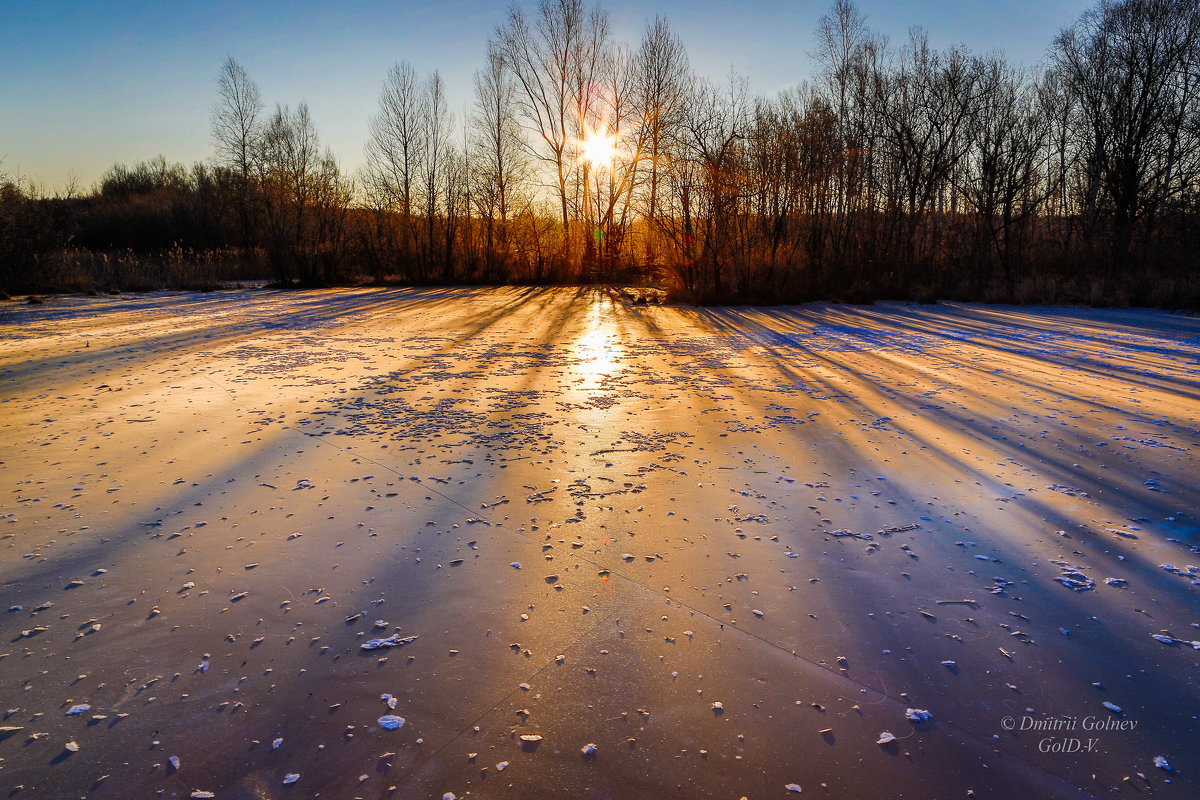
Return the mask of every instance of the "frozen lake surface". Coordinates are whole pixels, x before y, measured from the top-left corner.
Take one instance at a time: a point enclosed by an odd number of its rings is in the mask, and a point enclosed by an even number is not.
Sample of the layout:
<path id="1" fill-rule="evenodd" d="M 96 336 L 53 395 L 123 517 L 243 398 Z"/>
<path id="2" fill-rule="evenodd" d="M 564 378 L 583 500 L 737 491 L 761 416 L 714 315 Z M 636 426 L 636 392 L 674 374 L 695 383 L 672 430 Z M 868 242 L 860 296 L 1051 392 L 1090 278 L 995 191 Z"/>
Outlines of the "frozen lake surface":
<path id="1" fill-rule="evenodd" d="M 632 306 L 598 289 L 245 291 L 51 299 L 43 306 L 0 306 L 0 796 L 6 797 L 667 798 L 875 797 L 892 798 L 1200 797 L 1200 319 L 1154 311 L 905 305 L 703 309 Z"/>

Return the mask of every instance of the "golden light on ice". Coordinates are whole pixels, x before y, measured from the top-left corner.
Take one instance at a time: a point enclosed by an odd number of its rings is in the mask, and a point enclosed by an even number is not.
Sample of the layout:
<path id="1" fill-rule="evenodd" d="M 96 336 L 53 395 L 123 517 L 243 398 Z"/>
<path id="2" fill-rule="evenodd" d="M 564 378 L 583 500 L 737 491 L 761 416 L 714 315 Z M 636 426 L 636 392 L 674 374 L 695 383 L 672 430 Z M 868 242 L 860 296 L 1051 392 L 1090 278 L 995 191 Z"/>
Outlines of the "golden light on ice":
<path id="1" fill-rule="evenodd" d="M 583 388 L 597 388 L 603 380 L 607 378 L 616 366 L 616 358 L 613 352 L 612 330 L 597 306 L 593 306 L 589 315 L 588 330 L 577 340 L 575 348 L 576 355 L 579 359 L 578 371 L 582 374 Z"/>
<path id="2" fill-rule="evenodd" d="M 610 338 L 605 330 L 597 329 L 588 333 L 580 340 L 578 352 L 582 362 L 583 369 L 590 377 L 605 373 L 613 367 L 615 362 L 610 349 Z"/>
<path id="3" fill-rule="evenodd" d="M 604 167 L 609 166 L 616 153 L 615 138 L 604 135 L 598 131 L 589 131 L 581 142 L 582 150 L 581 157 L 595 167 Z"/>

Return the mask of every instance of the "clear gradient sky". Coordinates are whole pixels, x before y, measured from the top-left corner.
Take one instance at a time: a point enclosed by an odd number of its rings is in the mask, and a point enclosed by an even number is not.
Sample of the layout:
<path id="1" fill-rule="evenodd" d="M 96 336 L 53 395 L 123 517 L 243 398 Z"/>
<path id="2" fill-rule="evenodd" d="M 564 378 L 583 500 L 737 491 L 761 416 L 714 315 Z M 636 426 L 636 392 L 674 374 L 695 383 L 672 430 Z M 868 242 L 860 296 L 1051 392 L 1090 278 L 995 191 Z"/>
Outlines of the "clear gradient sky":
<path id="1" fill-rule="evenodd" d="M 360 167 L 367 126 L 389 66 L 406 59 L 421 73 L 439 69 L 447 83 L 451 109 L 459 118 L 472 101 L 471 74 L 482 64 L 487 38 L 504 19 L 506 1 L 461 0 L 433 3 L 407 0 L 322 2 L 307 0 L 191 0 L 187 2 L 31 0 L 0 0 L 0 171 L 32 178 L 51 192 L 60 190 L 73 172 L 85 190 L 115 161 L 130 163 L 162 154 L 170 161 L 189 163 L 210 158 L 209 114 L 216 95 L 216 76 L 224 57 L 232 54 L 258 83 L 267 106 L 307 102 L 320 135 L 349 172 Z M 813 66 L 806 53 L 812 48 L 817 21 L 833 0 L 797 0 L 776 3 L 759 0 L 607 0 L 614 38 L 636 48 L 644 23 L 656 14 L 664 14 L 682 37 L 696 71 L 718 78 L 733 68 L 749 79 L 754 93 L 768 95 L 812 77 Z M 1039 64 L 1054 34 L 1093 4 L 1092 0 L 857 0 L 871 27 L 899 43 L 914 24 L 926 28 L 936 48 L 962 43 L 979 52 L 1000 48 L 1016 63 Z"/>

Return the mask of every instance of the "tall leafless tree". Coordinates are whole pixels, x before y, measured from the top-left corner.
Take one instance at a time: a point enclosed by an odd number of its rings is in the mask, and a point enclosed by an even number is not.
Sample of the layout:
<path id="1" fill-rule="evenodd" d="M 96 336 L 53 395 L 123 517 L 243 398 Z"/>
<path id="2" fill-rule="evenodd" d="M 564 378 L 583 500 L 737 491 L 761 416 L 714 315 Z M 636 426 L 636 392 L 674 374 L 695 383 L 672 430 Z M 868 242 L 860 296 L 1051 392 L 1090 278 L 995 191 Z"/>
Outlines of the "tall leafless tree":
<path id="1" fill-rule="evenodd" d="M 1041 106 L 1040 87 L 1021 70 L 1014 68 L 999 54 L 978 60 L 979 90 L 966 125 L 967 148 L 964 168 L 957 172 L 964 199 L 974 212 L 975 228 L 971 245 L 976 268 L 987 268 L 993 252 L 999 260 L 1003 278 L 1009 293 L 1013 288 L 1013 269 L 1020 247 L 1029 241 L 1029 225 L 1036 214 L 1044 210 L 1043 202 L 1050 190 L 1046 159 L 1051 126 Z"/>
<path id="2" fill-rule="evenodd" d="M 664 158 L 669 148 L 669 140 L 678 127 L 680 108 L 690 68 L 683 43 L 664 17 L 656 16 L 644 29 L 640 45 L 635 56 L 634 74 L 636 83 L 633 101 L 637 107 L 639 135 L 644 150 L 648 173 L 645 196 L 645 218 L 652 242 L 660 211 L 660 186 Z M 647 254 L 647 260 L 653 263 L 656 257 L 652 243 Z"/>
<path id="3" fill-rule="evenodd" d="M 268 253 L 281 280 L 288 282 L 297 279 L 304 283 L 318 283 L 317 258 L 318 243 L 314 227 L 314 214 L 318 207 L 319 193 L 323 179 L 330 175 L 330 164 L 323 163 L 319 137 L 306 104 L 300 103 L 294 111 L 283 105 L 278 105 L 266 124 L 260 142 L 260 155 L 256 160 L 260 173 L 259 180 L 265 205 L 268 231 Z"/>
<path id="4" fill-rule="evenodd" d="M 230 55 L 222 65 L 218 78 L 218 98 L 211 112 L 211 130 L 218 163 L 230 168 L 239 178 L 241 192 L 240 221 L 243 258 L 249 263 L 254 245 L 251 178 L 254 171 L 254 160 L 262 133 L 259 118 L 263 110 L 263 103 L 257 85 L 238 62 Z"/>
<path id="5" fill-rule="evenodd" d="M 453 133 L 453 117 L 449 111 L 445 91 L 445 85 L 439 72 L 435 71 L 426 80 L 424 88 L 423 112 L 424 145 L 420 163 L 422 186 L 422 210 L 426 231 L 421 279 L 426 278 L 432 271 L 436 262 L 442 264 L 443 279 L 446 265 L 435 253 L 437 224 L 442 208 L 440 201 L 448 161 L 455 148 L 451 140 Z"/>
<path id="6" fill-rule="evenodd" d="M 871 85 L 871 110 L 878 118 L 888 173 L 890 213 L 896 224 L 893 232 L 900 244 L 896 278 L 902 283 L 906 280 L 905 271 L 917 265 L 918 257 L 925 254 L 921 245 L 936 246 L 937 236 L 922 237 L 922 226 L 928 213 L 939 200 L 941 191 L 949 186 L 953 171 L 967 146 L 963 131 L 978 90 L 978 77 L 974 63 L 964 49 L 954 48 L 944 53 L 933 50 L 924 31 L 914 28 L 908 45 L 900 51 L 891 65 L 876 72 Z"/>
<path id="7" fill-rule="evenodd" d="M 1181 149 L 1181 136 L 1190 113 L 1195 113 L 1197 60 L 1200 55 L 1200 7 L 1192 0 L 1104 0 L 1057 36 L 1052 49 L 1054 67 L 1069 88 L 1079 111 L 1076 135 L 1085 145 L 1090 186 L 1087 216 L 1094 223 L 1100 191 L 1111 205 L 1112 226 L 1111 249 L 1114 268 L 1127 267 L 1136 230 L 1165 199 L 1181 188 L 1176 170 Z"/>
<path id="8" fill-rule="evenodd" d="M 415 71 L 408 62 L 399 62 L 390 69 L 381 91 L 378 112 L 371 118 L 366 149 L 366 170 L 368 190 L 379 210 L 386 215 L 398 215 L 402 239 L 399 256 L 403 267 L 410 270 L 416 268 L 417 250 L 416 198 L 419 191 L 421 167 L 427 142 L 427 96 Z"/>
<path id="9" fill-rule="evenodd" d="M 484 221 L 485 231 L 484 268 L 488 280 L 495 280 L 507 272 L 509 217 L 528 177 L 528 160 L 522 144 L 521 131 L 516 118 L 515 98 L 518 88 L 496 44 L 490 43 L 485 67 L 474 74 L 475 108 L 470 123 L 470 146 L 475 182 L 474 199 Z"/>
<path id="10" fill-rule="evenodd" d="M 507 22 L 496 31 L 495 41 L 520 88 L 517 96 L 521 119 L 532 140 L 530 153 L 553 171 L 564 236 L 563 258 L 569 263 L 571 257 L 569 230 L 571 223 L 573 151 L 590 105 L 591 80 L 601 48 L 607 41 L 607 16 L 597 7 L 588 12 L 579 0 L 541 0 L 533 20 L 516 4 L 510 7 Z"/>
<path id="11" fill-rule="evenodd" d="M 867 134 L 866 105 L 855 101 L 863 98 L 872 57 L 882 49 L 883 43 L 867 27 L 865 17 L 851 0 L 836 0 L 829 12 L 821 17 L 818 23 L 816 42 L 812 55 L 819 66 L 819 78 L 836 114 L 842 157 L 838 165 L 836 201 L 833 237 L 834 257 L 841 261 L 848 260 L 846 253 L 865 192 L 869 159 L 865 157 L 873 148 Z"/>

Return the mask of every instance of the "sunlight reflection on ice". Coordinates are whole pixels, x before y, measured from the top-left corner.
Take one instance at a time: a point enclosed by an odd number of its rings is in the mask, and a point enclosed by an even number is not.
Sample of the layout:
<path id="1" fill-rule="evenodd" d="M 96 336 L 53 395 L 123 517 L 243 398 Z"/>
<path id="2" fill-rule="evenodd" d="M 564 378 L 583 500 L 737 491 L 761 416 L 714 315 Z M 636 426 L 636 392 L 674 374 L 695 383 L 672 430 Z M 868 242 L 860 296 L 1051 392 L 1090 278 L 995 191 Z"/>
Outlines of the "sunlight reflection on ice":
<path id="1" fill-rule="evenodd" d="M 582 376 L 581 389 L 600 389 L 602 383 L 610 374 L 616 366 L 616 359 L 614 353 L 615 332 L 612 328 L 612 323 L 603 316 L 600 303 L 592 303 L 588 314 L 586 332 L 575 342 L 576 354 L 579 360 L 578 369 Z"/>

